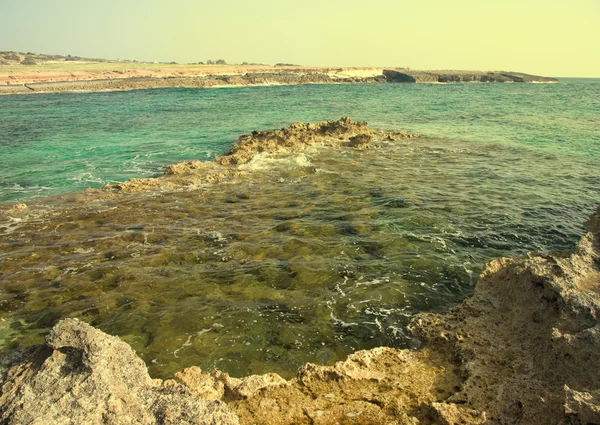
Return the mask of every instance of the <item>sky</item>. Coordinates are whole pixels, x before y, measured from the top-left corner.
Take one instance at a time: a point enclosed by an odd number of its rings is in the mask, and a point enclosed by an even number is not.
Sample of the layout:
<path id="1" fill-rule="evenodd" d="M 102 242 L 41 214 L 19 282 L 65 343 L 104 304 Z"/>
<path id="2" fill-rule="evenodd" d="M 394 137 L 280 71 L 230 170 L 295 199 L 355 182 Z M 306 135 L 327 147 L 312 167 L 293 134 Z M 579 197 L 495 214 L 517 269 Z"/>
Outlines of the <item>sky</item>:
<path id="1" fill-rule="evenodd" d="M 377 0 L 253 0 L 204 1 L 182 0 L 107 0 L 97 1 L 75 0 L 0 0 L 0 51 L 15 51 L 141 61 L 173 61 L 184 63 L 223 59 L 230 63 L 290 63 L 311 66 L 386 66 L 428 69 L 505 70 L 559 77 L 600 77 L 600 0 L 510 0 L 498 1 L 476 0 Z"/>

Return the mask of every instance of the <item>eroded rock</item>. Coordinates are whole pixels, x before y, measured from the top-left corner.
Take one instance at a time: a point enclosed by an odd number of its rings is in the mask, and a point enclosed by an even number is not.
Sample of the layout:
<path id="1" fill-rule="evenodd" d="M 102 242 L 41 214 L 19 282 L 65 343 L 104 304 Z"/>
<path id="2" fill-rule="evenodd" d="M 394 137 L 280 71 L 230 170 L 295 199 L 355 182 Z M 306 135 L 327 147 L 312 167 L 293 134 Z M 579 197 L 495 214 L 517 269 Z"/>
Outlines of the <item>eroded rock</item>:
<path id="1" fill-rule="evenodd" d="M 573 406 L 565 410 L 565 399 L 574 400 L 573 392 L 592 393 L 600 389 L 600 374 L 596 372 L 600 367 L 600 306 L 598 270 L 599 266 L 599 209 L 588 225 L 590 231 L 580 242 L 572 255 L 531 254 L 511 259 L 503 258 L 489 263 L 481 276 L 472 298 L 468 299 L 459 307 L 444 315 L 422 314 L 412 322 L 411 329 L 414 334 L 429 342 L 431 347 L 450 352 L 460 361 L 464 382 L 459 390 L 449 398 L 447 402 L 462 403 L 473 409 L 486 412 L 490 423 L 562 423 L 577 410 Z M 567 385 L 571 392 L 564 390 Z"/>
<path id="2" fill-rule="evenodd" d="M 312 145 L 319 144 L 325 146 L 364 149 L 375 139 L 392 141 L 404 138 L 414 138 L 420 135 L 403 132 L 389 132 L 370 129 L 366 122 L 356 122 L 346 116 L 339 120 L 314 123 L 295 123 L 281 130 L 263 131 L 255 131 L 248 135 L 242 135 L 227 154 L 209 162 L 194 160 L 181 162 L 167 166 L 163 175 L 155 178 L 135 178 L 98 189 L 87 189 L 75 195 L 78 201 L 87 202 L 124 193 L 171 189 L 215 183 L 240 175 L 242 171 L 238 166 L 249 162 L 258 154 L 285 151 L 294 152 L 301 151 Z"/>
<path id="3" fill-rule="evenodd" d="M 174 380 L 154 380 L 149 377 L 145 365 L 125 343 L 74 319 L 67 319 L 55 325 L 45 344 L 0 360 L 0 424 L 123 424 L 127 423 L 158 424 L 339 424 L 600 424 L 600 221 L 600 208 L 587 224 L 589 231 L 571 254 L 530 254 L 510 259 L 502 258 L 488 264 L 481 276 L 472 298 L 445 314 L 420 314 L 412 322 L 408 330 L 426 344 L 421 350 L 401 350 L 381 348 L 358 352 L 332 366 L 306 364 L 299 369 L 295 378 L 287 381 L 275 374 L 235 378 L 217 370 L 205 374 L 198 368 L 189 368 L 175 375 Z"/>
<path id="4" fill-rule="evenodd" d="M 337 121 L 329 121 L 312 124 L 295 123 L 286 128 L 274 131 L 255 131 L 250 135 L 243 135 L 226 155 L 216 158 L 217 162 L 223 165 L 237 165 L 249 162 L 256 154 L 264 152 L 272 153 L 283 150 L 294 151 L 300 151 L 311 145 L 319 143 L 325 145 L 338 147 L 343 143 L 350 147 L 364 146 L 372 141 L 374 137 L 390 137 L 403 138 L 416 137 L 417 135 L 401 132 L 387 132 L 370 129 L 366 122 L 356 122 L 346 116 Z"/>
<path id="5" fill-rule="evenodd" d="M 48 336 L 46 345 L 23 352 L 16 363 L 13 359 L 4 359 L 1 365 L 0 422 L 7 425 L 34 424 L 38 425 L 59 424 L 239 424 L 236 415 L 221 402 L 194 397 L 187 387 L 174 383 L 165 386 L 162 381 L 151 379 L 143 362 L 128 345 L 116 337 L 110 336 L 76 319 L 67 319 L 57 323 Z"/>

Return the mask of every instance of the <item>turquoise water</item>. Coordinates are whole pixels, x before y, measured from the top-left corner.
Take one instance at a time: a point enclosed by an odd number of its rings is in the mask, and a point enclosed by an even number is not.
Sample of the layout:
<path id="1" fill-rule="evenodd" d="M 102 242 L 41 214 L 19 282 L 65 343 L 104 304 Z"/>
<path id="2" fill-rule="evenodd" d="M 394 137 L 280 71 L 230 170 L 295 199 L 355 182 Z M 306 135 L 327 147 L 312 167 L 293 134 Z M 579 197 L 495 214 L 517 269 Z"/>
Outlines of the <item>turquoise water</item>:
<path id="1" fill-rule="evenodd" d="M 536 251 L 570 250 L 585 231 L 582 224 L 600 201 L 599 131 L 600 80 L 567 80 L 558 84 L 358 85 L 266 87 L 199 90 L 177 89 L 0 97 L 1 177 L 4 208 L 24 199 L 29 208 L 13 210 L 0 209 L 0 352 L 39 343 L 57 319 L 76 316 L 129 342 L 148 365 L 152 376 L 166 377 L 186 366 L 217 367 L 236 376 L 273 371 L 289 376 L 303 362 L 330 364 L 354 351 L 381 345 L 404 347 L 416 344 L 405 332 L 406 323 L 420 311 L 443 311 L 470 295 L 484 264 L 494 258 Z M 207 158 L 224 153 L 240 133 L 285 126 L 295 121 L 318 121 L 346 116 L 368 121 L 375 128 L 420 132 L 421 139 L 375 140 L 370 150 L 316 147 L 303 151 L 259 156 L 241 169 L 240 174 L 217 183 L 187 188 L 126 194 L 83 202 L 76 196 L 45 196 L 137 177 L 159 175 L 164 165 L 184 159 Z"/>
<path id="2" fill-rule="evenodd" d="M 88 187 L 97 187 L 135 177 L 159 175 L 165 165 L 186 159 L 208 159 L 224 153 L 239 135 L 258 129 L 280 128 L 296 121 L 313 122 L 349 116 L 356 120 L 366 120 L 375 128 L 412 131 L 430 136 L 533 147 L 553 152 L 596 157 L 600 152 L 599 118 L 600 80 L 568 80 L 556 84 L 482 84 L 414 85 L 406 84 L 356 85 L 322 85 L 203 89 L 163 89 L 120 92 L 44 94 L 0 97 L 0 200 L 13 200 L 72 191 Z"/>

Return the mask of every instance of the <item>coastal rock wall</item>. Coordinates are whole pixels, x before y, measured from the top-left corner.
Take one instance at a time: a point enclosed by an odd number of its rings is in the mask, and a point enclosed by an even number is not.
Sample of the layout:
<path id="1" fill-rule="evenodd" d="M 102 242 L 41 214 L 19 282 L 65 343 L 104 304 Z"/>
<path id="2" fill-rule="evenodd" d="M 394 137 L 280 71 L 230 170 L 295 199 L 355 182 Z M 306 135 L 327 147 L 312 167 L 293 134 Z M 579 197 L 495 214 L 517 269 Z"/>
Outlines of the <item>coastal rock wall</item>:
<path id="1" fill-rule="evenodd" d="M 291 85 L 316 84 L 385 82 L 386 80 L 383 76 L 377 77 L 363 77 L 331 78 L 328 74 L 317 72 L 303 73 L 280 72 L 276 73 L 248 73 L 241 75 L 213 75 L 189 77 L 167 77 L 163 78 L 149 77 L 139 77 L 104 79 L 26 83 L 0 86 L 0 94 L 39 92 L 86 91 L 120 90 L 127 90 L 174 87 L 205 88 L 227 86 L 270 85 Z"/>
<path id="2" fill-rule="evenodd" d="M 122 71 L 114 78 L 103 78 L 103 75 L 79 77 L 64 76 L 57 81 L 55 76 L 49 76 L 50 80 L 40 81 L 39 73 L 30 77 L 10 75 L 7 84 L 0 84 L 0 94 L 9 94 L 39 92 L 127 90 L 174 87 L 205 88 L 227 86 L 323 84 L 344 83 L 438 83 L 483 82 L 552 82 L 556 79 L 512 72 L 450 71 L 413 71 L 405 69 L 383 69 L 372 75 L 362 75 L 359 71 L 353 72 L 340 70 L 333 72 L 327 68 L 310 70 L 290 68 L 271 72 L 248 72 L 242 73 L 189 75 L 185 70 L 159 77 L 150 72 L 148 77 L 137 74 L 129 75 Z"/>
<path id="3" fill-rule="evenodd" d="M 0 424 L 34 423 L 145 424 L 253 424 L 379 424 L 589 424 L 600 423 L 600 262 L 600 207 L 587 224 L 589 231 L 571 254 L 530 254 L 510 259 L 502 258 L 491 262 L 483 272 L 472 297 L 445 314 L 420 314 L 412 322 L 408 330 L 425 345 L 420 350 L 398 350 L 384 347 L 356 353 L 333 366 L 304 365 L 290 381 L 273 374 L 235 379 L 217 370 L 205 373 L 195 366 L 176 373 L 173 380 L 151 380 L 142 362 L 125 343 L 74 319 L 67 319 L 55 325 L 45 345 L 19 352 L 0 361 Z"/>

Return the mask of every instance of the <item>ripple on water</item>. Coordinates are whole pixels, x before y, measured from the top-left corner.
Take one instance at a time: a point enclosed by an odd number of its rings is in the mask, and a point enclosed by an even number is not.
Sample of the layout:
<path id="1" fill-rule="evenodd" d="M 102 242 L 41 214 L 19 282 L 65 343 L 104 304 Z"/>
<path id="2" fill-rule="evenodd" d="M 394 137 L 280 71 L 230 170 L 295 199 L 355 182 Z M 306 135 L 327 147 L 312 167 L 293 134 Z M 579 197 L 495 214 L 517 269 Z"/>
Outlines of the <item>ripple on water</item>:
<path id="1" fill-rule="evenodd" d="M 597 202 L 598 180 L 590 177 L 581 158 L 538 156 L 535 151 L 497 145 L 485 146 L 454 140 L 422 139 L 409 142 L 377 142 L 374 149 L 360 151 L 313 148 L 301 154 L 263 155 L 244 167 L 241 175 L 218 184 L 170 192 L 129 194 L 85 204 L 50 199 L 2 217 L 0 248 L 0 345 L 3 350 L 42 342 L 42 336 L 58 318 L 76 316 L 129 342 L 148 364 L 153 376 L 164 377 L 186 366 L 217 367 L 236 376 L 273 371 L 288 375 L 304 362 L 332 363 L 353 351 L 380 345 L 409 346 L 413 343 L 403 329 L 415 312 L 447 309 L 469 295 L 485 261 L 537 249 L 568 249 L 583 232 L 579 225 Z M 561 167 L 571 169 L 570 178 L 548 186 L 544 179 Z"/>

